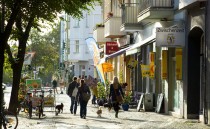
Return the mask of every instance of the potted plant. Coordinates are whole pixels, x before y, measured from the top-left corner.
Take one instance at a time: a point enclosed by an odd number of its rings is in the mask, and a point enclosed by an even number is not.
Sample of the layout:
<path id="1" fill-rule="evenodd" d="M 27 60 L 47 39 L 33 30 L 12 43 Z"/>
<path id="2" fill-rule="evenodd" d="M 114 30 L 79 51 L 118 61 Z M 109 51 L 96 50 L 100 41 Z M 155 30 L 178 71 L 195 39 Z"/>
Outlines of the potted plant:
<path id="1" fill-rule="evenodd" d="M 125 93 L 122 105 L 122 107 L 124 111 L 128 111 L 129 107 L 129 103 L 131 102 L 131 98 L 132 92 L 130 91 L 126 93 Z"/>

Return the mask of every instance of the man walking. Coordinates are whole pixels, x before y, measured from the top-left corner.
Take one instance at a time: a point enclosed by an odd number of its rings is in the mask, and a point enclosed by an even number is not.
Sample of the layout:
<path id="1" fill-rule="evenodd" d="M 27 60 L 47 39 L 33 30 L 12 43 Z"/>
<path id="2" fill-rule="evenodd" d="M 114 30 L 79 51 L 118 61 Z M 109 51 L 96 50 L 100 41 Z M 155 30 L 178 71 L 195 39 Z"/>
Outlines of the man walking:
<path id="1" fill-rule="evenodd" d="M 74 112 L 74 115 L 76 115 L 77 107 L 78 93 L 78 88 L 79 84 L 77 82 L 77 77 L 75 76 L 74 75 L 73 80 L 69 85 L 67 94 L 68 94 L 71 99 L 71 102 L 70 111 L 72 115 Z"/>

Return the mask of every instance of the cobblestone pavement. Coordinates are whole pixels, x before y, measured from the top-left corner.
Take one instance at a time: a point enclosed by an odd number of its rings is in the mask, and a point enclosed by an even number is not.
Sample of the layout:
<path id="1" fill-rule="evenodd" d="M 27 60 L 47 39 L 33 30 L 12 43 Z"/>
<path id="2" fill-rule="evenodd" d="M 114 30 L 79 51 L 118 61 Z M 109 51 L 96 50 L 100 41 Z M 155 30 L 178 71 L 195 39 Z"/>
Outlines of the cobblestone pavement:
<path id="1" fill-rule="evenodd" d="M 56 116 L 53 108 L 44 108 L 45 112 L 44 112 L 46 116 L 40 119 L 33 114 L 32 118 L 28 119 L 24 113 L 20 113 L 19 117 L 19 122 L 18 129 L 158 129 L 210 129 L 210 126 L 208 126 L 198 122 L 197 120 L 188 120 L 180 119 L 167 115 L 159 114 L 152 112 L 137 112 L 136 109 L 129 109 L 129 111 L 123 111 L 121 110 L 119 114 L 119 118 L 115 118 L 114 115 L 115 114 L 113 110 L 109 111 L 105 108 L 102 109 L 103 111 L 101 118 L 97 117 L 96 112 L 98 108 L 90 103 L 89 102 L 87 110 L 87 115 L 86 119 L 81 119 L 79 115 L 80 106 L 78 106 L 77 112 L 76 116 L 70 113 L 69 109 L 70 105 L 70 98 L 65 94 L 56 94 L 56 104 L 64 103 L 64 112 Z"/>

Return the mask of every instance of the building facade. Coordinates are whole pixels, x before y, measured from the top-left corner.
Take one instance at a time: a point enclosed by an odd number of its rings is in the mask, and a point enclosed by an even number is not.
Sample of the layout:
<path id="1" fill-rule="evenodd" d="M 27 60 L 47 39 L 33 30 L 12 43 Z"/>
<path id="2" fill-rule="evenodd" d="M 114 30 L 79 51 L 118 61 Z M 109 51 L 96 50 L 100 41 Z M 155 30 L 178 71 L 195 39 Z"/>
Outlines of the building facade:
<path id="1" fill-rule="evenodd" d="M 206 26 L 205 21 L 207 0 L 153 0 L 149 1 L 141 0 L 127 0 L 123 1 L 117 0 L 103 1 L 104 37 L 105 38 L 118 43 L 120 50 L 112 54 L 108 55 L 105 54 L 105 61 L 111 63 L 114 67 L 114 71 L 106 74 L 107 80 L 112 80 L 113 76 L 117 76 L 120 77 L 119 73 L 123 72 L 123 82 L 128 82 L 128 87 L 124 90 L 133 91 L 134 96 L 136 94 L 148 93 L 153 95 L 153 107 L 157 107 L 158 98 L 158 94 L 163 94 L 164 96 L 162 109 L 163 108 L 164 113 L 173 115 L 180 118 L 191 119 L 198 119 L 204 123 L 209 124 L 210 113 L 209 110 L 209 100 L 208 69 L 208 45 L 205 41 L 205 31 Z M 144 69 L 142 69 L 141 65 L 149 65 L 150 69 L 150 75 L 145 78 L 142 74 Z M 137 61 L 137 65 L 132 69 L 128 67 L 129 62 L 132 58 Z"/>
<path id="2" fill-rule="evenodd" d="M 89 37 L 93 37 L 93 29 L 96 24 L 101 23 L 102 20 L 101 7 L 99 4 L 95 4 L 97 5 L 89 12 L 83 12 L 83 17 L 80 19 L 74 18 L 66 14 L 64 15 L 64 19 L 61 23 L 61 55 L 60 60 L 61 64 L 64 64 L 63 68 L 64 72 L 63 71 L 63 76 L 67 75 L 72 77 L 74 75 L 78 77 L 79 76 L 94 76 L 94 68 L 93 57 L 91 53 L 90 53 L 86 42 L 85 39 Z M 70 80 L 71 82 L 71 77 Z"/>

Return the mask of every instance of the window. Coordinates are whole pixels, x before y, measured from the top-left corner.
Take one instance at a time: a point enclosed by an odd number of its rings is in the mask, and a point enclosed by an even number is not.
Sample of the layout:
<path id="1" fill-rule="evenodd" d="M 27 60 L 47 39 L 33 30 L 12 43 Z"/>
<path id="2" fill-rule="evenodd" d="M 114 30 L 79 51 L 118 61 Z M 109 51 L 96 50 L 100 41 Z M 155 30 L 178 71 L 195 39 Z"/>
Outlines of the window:
<path id="1" fill-rule="evenodd" d="M 74 23 L 74 27 L 77 28 L 79 28 L 79 20 L 77 19 L 75 19 Z"/>
<path id="2" fill-rule="evenodd" d="M 79 53 L 79 40 L 76 40 L 75 43 L 75 53 Z"/>
<path id="3" fill-rule="evenodd" d="M 86 28 L 90 27 L 88 25 L 89 22 L 88 21 L 88 14 L 86 14 Z"/>

